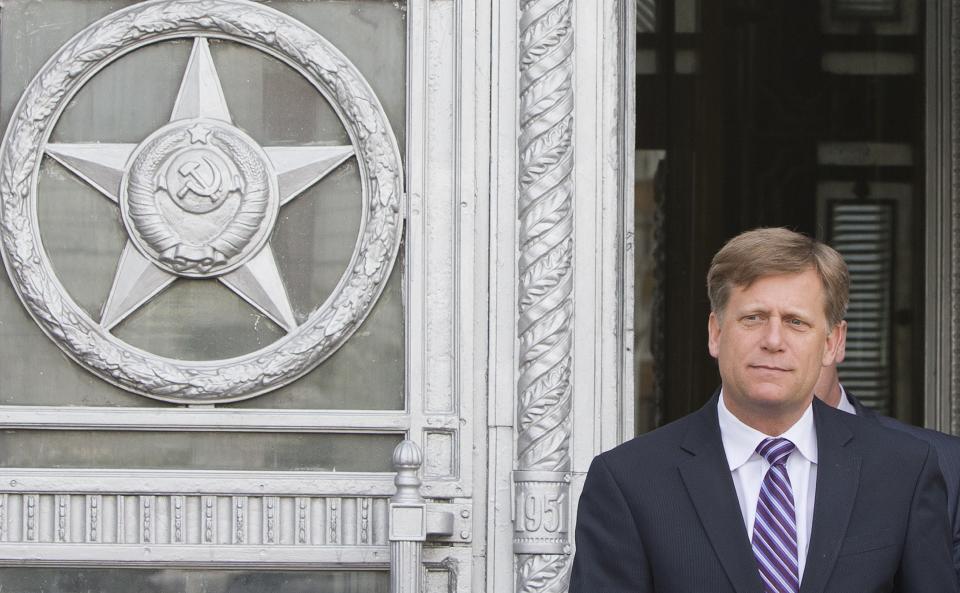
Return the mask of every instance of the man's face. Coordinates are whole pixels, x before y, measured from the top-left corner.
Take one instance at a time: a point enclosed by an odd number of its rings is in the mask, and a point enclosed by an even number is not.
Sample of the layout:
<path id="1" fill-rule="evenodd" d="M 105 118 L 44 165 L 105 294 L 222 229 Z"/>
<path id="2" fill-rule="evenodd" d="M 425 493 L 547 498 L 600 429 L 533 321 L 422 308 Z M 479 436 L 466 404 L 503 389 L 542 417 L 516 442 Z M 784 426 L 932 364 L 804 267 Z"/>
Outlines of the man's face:
<path id="1" fill-rule="evenodd" d="M 823 365 L 832 363 L 836 353 L 838 332 L 831 332 L 825 313 L 825 297 L 822 284 L 816 272 L 811 268 L 801 273 L 765 276 L 757 279 L 749 287 L 733 287 L 721 318 L 712 312 L 709 321 L 709 351 L 718 361 L 724 392 L 724 401 L 731 412 L 747 424 L 764 431 L 759 425 L 776 427 L 785 422 L 784 430 L 794 423 L 810 403 L 815 385 Z"/>

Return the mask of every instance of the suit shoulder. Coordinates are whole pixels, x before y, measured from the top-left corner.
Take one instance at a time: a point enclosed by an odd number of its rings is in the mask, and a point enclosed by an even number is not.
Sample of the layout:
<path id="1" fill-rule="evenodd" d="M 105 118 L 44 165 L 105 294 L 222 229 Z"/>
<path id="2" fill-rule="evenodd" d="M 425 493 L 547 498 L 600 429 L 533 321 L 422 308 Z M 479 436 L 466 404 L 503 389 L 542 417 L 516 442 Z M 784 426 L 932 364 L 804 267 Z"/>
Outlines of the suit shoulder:
<path id="1" fill-rule="evenodd" d="M 671 452 L 679 451 L 679 447 L 694 421 L 694 415 L 688 415 L 652 431 L 635 437 L 599 455 L 605 464 L 612 469 L 616 469 L 641 465 L 648 465 L 655 462 L 665 462 L 672 458 Z"/>
<path id="2" fill-rule="evenodd" d="M 960 438 L 935 430 L 914 426 L 889 417 L 880 416 L 879 421 L 881 425 L 888 429 L 909 435 L 927 443 L 935 449 L 940 464 L 945 474 L 951 468 L 953 475 L 960 475 Z"/>
<path id="3" fill-rule="evenodd" d="M 960 437 L 934 430 L 908 424 L 894 418 L 885 416 L 878 416 L 878 420 L 882 426 L 896 430 L 905 433 L 934 445 L 939 449 L 942 448 L 946 450 L 960 451 Z"/>
<path id="4" fill-rule="evenodd" d="M 843 423 L 850 429 L 863 453 L 870 455 L 879 455 L 888 462 L 895 460 L 905 461 L 912 458 L 923 460 L 929 455 L 931 444 L 928 440 L 920 439 L 904 430 L 892 430 L 881 421 L 877 419 L 870 418 L 830 409 L 830 413 L 837 414 Z"/>

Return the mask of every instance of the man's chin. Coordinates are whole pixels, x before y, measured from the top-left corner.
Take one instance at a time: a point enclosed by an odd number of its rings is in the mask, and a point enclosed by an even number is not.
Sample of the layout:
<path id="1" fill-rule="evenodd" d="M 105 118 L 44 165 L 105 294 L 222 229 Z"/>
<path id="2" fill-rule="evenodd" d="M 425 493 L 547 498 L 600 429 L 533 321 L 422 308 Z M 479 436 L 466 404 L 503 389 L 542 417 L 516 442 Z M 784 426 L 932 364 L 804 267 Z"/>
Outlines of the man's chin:
<path id="1" fill-rule="evenodd" d="M 803 400 L 790 390 L 778 385 L 765 384 L 757 386 L 751 390 L 749 399 L 754 405 L 774 409 L 790 408 L 799 405 Z"/>

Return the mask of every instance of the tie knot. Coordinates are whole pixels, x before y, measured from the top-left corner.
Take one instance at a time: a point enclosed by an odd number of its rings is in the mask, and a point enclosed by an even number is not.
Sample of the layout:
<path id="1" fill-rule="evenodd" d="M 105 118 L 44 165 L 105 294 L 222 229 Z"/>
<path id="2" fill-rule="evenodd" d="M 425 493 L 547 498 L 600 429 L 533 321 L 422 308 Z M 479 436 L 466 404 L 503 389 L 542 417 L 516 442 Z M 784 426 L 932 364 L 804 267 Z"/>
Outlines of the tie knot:
<path id="1" fill-rule="evenodd" d="M 757 447 L 756 451 L 766 459 L 771 466 L 781 463 L 785 463 L 786 459 L 795 448 L 794 443 L 787 439 L 778 437 L 774 438 L 765 438 Z"/>

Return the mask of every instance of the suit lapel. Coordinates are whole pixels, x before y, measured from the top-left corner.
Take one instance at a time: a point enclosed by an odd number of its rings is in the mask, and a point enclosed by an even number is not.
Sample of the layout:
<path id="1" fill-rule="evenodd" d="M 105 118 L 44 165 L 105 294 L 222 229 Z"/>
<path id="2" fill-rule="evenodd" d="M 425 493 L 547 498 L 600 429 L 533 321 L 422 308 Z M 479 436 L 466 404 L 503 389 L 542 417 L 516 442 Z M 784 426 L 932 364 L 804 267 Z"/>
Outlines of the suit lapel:
<path id="1" fill-rule="evenodd" d="M 746 532 L 722 443 L 717 416 L 717 395 L 698 412 L 694 424 L 681 446 L 693 456 L 679 466 L 681 477 L 714 550 L 737 593 L 762 593 L 763 586 Z"/>
<path id="2" fill-rule="evenodd" d="M 800 593 L 821 593 L 833 569 L 846 532 L 858 488 L 861 459 L 845 446 L 852 438 L 852 434 L 837 415 L 844 413 L 833 410 L 814 398 L 814 416 L 817 432 L 818 456 L 815 503 L 812 530 Z"/>

